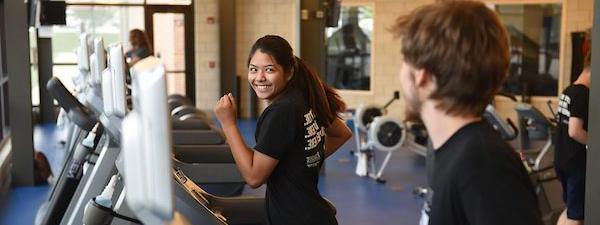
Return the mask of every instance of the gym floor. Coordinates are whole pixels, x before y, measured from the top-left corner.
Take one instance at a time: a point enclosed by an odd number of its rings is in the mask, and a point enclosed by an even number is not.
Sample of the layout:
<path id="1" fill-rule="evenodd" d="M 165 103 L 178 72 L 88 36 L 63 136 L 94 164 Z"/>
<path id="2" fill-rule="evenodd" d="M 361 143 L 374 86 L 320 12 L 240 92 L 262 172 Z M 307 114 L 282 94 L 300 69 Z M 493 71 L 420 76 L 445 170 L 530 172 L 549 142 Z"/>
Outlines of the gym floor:
<path id="1" fill-rule="evenodd" d="M 412 191 L 415 187 L 424 185 L 426 181 L 425 176 L 425 164 L 423 158 L 411 152 L 405 151 L 395 152 L 383 174 L 388 183 L 380 184 L 374 180 L 363 177 L 359 177 L 354 174 L 356 160 L 349 152 L 355 149 L 354 139 L 352 139 L 325 162 L 325 174 L 321 176 L 319 187 L 322 195 L 334 203 L 337 209 L 337 218 L 340 225 L 388 224 L 418 224 L 422 201 L 413 196 Z M 0 209 L 0 225 L 11 225 L 16 224 L 25 225 L 34 224 L 35 215 L 38 208 L 46 199 L 49 185 L 32 187 L 19 187 L 11 189 Z M 53 171 L 59 170 L 64 152 L 58 142 L 54 124 L 36 125 L 34 132 L 35 149 L 44 152 L 49 160 Z M 254 132 L 256 120 L 243 120 L 238 124 L 249 147 L 254 145 Z M 260 196 L 264 194 L 264 186 L 257 189 L 246 188 L 243 194 Z M 379 164 L 384 155 L 376 155 Z"/>

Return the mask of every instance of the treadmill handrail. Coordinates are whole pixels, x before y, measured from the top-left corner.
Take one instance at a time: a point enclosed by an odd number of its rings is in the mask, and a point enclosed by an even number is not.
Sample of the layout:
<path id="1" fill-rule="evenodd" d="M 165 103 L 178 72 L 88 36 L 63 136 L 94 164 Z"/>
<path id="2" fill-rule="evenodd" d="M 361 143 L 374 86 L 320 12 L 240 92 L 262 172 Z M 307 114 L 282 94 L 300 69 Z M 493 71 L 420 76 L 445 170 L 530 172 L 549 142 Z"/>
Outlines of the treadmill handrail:
<path id="1" fill-rule="evenodd" d="M 67 116 L 76 124 L 83 129 L 90 132 L 98 121 L 91 114 L 89 109 L 79 102 L 68 90 L 63 84 L 57 77 L 53 77 L 47 82 L 46 87 L 49 92 L 57 101 L 60 107 L 64 109 L 67 113 Z"/>

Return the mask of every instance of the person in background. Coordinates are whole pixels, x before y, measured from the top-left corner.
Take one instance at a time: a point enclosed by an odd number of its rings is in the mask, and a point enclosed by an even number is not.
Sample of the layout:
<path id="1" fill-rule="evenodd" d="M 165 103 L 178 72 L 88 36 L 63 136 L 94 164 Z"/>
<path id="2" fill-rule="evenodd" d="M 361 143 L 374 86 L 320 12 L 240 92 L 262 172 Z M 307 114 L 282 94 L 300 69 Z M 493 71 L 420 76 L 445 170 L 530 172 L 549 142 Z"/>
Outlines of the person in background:
<path id="1" fill-rule="evenodd" d="M 352 136 L 351 131 L 340 118 L 339 114 L 345 110 L 345 104 L 335 90 L 320 80 L 319 75 L 301 59 L 295 56 L 289 43 L 280 36 L 268 35 L 257 40 L 251 49 L 248 61 L 248 81 L 258 97 L 271 103 L 258 118 L 255 136 L 256 144 L 253 148 L 247 147 L 236 124 L 236 102 L 231 94 L 224 95 L 215 106 L 215 113 L 222 127 L 239 170 L 247 184 L 254 188 L 266 183 L 267 187 L 265 201 L 267 224 L 274 225 L 304 225 L 309 224 L 336 225 L 335 211 L 327 200 L 322 198 L 318 189 L 319 172 L 325 159 L 332 154 Z"/>
<path id="2" fill-rule="evenodd" d="M 588 30 L 584 44 L 587 50 L 583 70 L 575 82 L 566 88 L 562 93 L 559 98 L 558 116 L 559 120 L 556 132 L 555 158 L 555 169 L 562 186 L 563 192 L 563 199 L 566 205 L 566 208 L 559 218 L 557 225 L 583 225 L 584 219 L 585 186 L 586 170 L 586 155 L 588 136 L 587 130 L 588 126 L 589 88 L 591 82 L 590 78 L 591 74 L 590 70 L 591 64 L 591 47 L 590 30 Z"/>
<path id="3" fill-rule="evenodd" d="M 129 32 L 129 40 L 131 45 L 131 49 L 126 52 L 125 56 L 130 67 L 131 67 L 140 60 L 154 54 L 151 47 L 149 39 L 147 35 L 144 31 L 138 29 L 134 29 Z"/>
<path id="4" fill-rule="evenodd" d="M 420 225 L 543 225 L 537 198 L 528 174 L 518 155 L 482 117 L 486 107 L 507 77 L 510 60 L 508 34 L 496 14 L 483 3 L 474 1 L 446 1 L 423 6 L 398 19 L 392 30 L 401 40 L 401 51 L 403 58 L 400 73 L 401 88 L 406 104 L 406 118 L 421 119 L 428 132 L 431 143 L 427 162 L 429 186 L 426 204 L 423 210 Z"/>

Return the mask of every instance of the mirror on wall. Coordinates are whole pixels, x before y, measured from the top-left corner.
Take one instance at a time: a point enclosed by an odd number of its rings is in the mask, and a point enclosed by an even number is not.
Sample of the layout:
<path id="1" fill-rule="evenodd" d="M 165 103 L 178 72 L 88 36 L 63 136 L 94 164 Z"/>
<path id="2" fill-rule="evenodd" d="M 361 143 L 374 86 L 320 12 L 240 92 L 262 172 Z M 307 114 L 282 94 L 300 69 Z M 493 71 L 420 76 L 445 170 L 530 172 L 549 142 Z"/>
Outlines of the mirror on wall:
<path id="1" fill-rule="evenodd" d="M 510 37 L 511 47 L 511 59 L 508 78 L 506 82 L 503 86 L 503 91 L 514 95 L 535 96 L 556 96 L 558 92 L 558 82 L 560 71 L 561 14 L 562 10 L 561 4 L 497 4 L 489 6 L 497 12 L 501 20 L 505 24 Z"/>
<path id="2" fill-rule="evenodd" d="M 337 27 L 326 28 L 326 52 L 327 58 L 326 81 L 335 88 L 342 90 L 352 90 L 369 91 L 371 82 L 371 49 L 373 25 L 373 10 L 371 6 L 367 5 L 341 5 L 339 20 Z"/>

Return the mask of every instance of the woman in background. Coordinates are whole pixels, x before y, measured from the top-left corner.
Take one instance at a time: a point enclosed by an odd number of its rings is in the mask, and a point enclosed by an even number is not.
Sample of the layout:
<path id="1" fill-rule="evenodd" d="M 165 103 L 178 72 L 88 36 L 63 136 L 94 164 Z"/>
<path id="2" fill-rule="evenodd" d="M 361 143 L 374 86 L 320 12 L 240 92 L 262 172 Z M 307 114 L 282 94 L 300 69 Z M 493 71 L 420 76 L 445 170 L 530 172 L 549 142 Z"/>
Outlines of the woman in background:
<path id="1" fill-rule="evenodd" d="M 149 39 L 145 32 L 138 29 L 134 29 L 129 32 L 129 40 L 131 45 L 131 49 L 126 52 L 125 56 L 130 67 L 131 67 L 140 60 L 153 54 Z"/>

